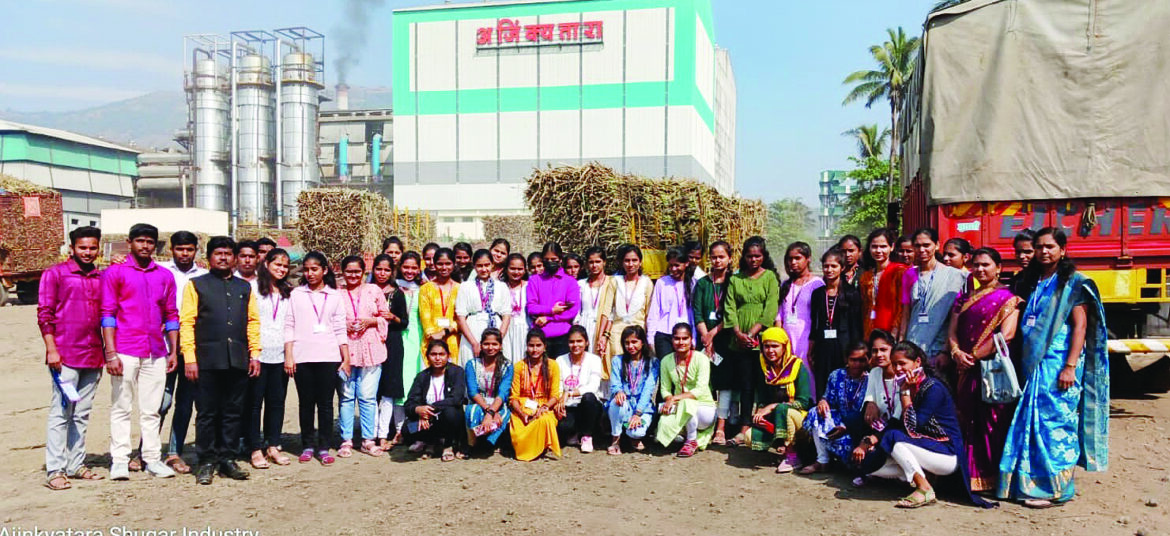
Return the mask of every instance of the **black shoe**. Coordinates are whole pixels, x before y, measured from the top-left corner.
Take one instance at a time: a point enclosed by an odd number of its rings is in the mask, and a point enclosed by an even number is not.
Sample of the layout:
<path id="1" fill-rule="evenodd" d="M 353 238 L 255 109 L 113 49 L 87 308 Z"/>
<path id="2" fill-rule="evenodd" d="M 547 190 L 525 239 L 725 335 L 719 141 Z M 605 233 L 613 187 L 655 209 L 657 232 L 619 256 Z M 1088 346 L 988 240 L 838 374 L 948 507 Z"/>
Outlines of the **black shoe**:
<path id="1" fill-rule="evenodd" d="M 219 465 L 218 471 L 220 475 L 236 480 L 247 480 L 249 477 L 249 473 L 239 467 L 235 461 L 222 461 Z"/>
<path id="2" fill-rule="evenodd" d="M 199 465 L 196 471 L 196 482 L 201 485 L 210 485 L 213 480 L 215 472 L 215 463 L 204 463 Z"/>

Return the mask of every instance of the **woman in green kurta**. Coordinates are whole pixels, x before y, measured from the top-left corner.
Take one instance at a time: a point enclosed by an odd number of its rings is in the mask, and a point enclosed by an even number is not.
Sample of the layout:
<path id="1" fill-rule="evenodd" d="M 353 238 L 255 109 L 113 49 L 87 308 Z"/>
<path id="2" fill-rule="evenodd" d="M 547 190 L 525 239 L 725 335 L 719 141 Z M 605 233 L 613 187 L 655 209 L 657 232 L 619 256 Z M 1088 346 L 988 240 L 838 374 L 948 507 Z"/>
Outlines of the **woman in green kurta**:
<path id="1" fill-rule="evenodd" d="M 403 378 L 413 378 L 430 365 L 424 365 L 421 347 L 423 337 L 421 323 L 419 319 L 419 290 L 422 282 L 421 277 L 422 270 L 421 259 L 418 253 L 413 251 L 408 251 L 402 255 L 400 260 L 398 285 L 406 298 L 408 314 L 408 328 L 402 333 L 403 355 L 402 370 Z M 401 440 L 401 436 L 397 435 L 392 443 L 396 446 Z M 396 405 L 405 404 L 405 398 L 395 401 Z"/>
<path id="2" fill-rule="evenodd" d="M 662 446 L 670 446 L 681 434 L 685 441 L 678 453 L 678 457 L 690 457 L 698 450 L 705 448 L 712 438 L 716 413 L 715 403 L 709 387 L 710 362 L 706 355 L 693 349 L 693 337 L 690 325 L 679 322 L 672 330 L 672 340 L 673 352 L 661 360 L 659 376 L 659 390 L 662 400 L 656 438 Z"/>
<path id="3" fill-rule="evenodd" d="M 801 359 L 792 350 L 792 344 L 783 328 L 771 327 L 761 334 L 760 374 L 756 391 L 756 409 L 753 415 L 751 439 L 751 449 L 761 451 L 774 447 L 780 458 L 776 473 L 792 472 L 799 463 L 793 442 L 812 403 L 809 377 Z"/>
<path id="4" fill-rule="evenodd" d="M 775 271 L 775 267 L 762 237 L 754 236 L 745 241 L 739 264 L 739 272 L 731 276 L 724 304 L 723 328 L 732 333 L 728 356 L 723 357 L 732 360 L 730 391 L 737 391 L 741 402 L 739 414 L 740 422 L 746 426 L 751 423 L 752 414 L 750 401 L 754 400 L 753 392 L 759 372 L 757 364 L 759 352 L 758 334 L 775 323 L 779 302 L 779 281 Z M 728 443 L 734 445 L 748 444 L 747 427 Z"/>

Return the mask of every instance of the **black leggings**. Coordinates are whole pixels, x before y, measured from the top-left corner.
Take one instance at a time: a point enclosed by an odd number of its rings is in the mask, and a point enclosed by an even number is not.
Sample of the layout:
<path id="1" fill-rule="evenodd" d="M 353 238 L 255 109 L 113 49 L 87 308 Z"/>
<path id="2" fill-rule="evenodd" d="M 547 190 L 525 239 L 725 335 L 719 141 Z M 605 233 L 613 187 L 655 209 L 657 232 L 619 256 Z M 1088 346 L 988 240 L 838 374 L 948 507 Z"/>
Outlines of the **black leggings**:
<path id="1" fill-rule="evenodd" d="M 297 363 L 294 378 L 298 394 L 299 406 L 299 417 L 302 439 L 302 448 L 322 450 L 329 448 L 333 423 L 334 396 L 338 379 L 336 373 L 340 364 L 336 362 Z M 314 412 L 316 416 L 316 424 L 319 428 L 314 427 Z"/>
<path id="2" fill-rule="evenodd" d="M 418 441 L 429 443 L 437 442 L 444 447 L 449 446 L 460 448 L 467 438 L 467 432 L 463 408 L 459 406 L 445 407 L 438 412 L 437 419 L 431 424 L 430 428 L 412 433 L 408 430 L 417 429 L 418 415 L 412 415 L 408 418 L 407 423 L 404 427 L 404 441 L 408 444 Z"/>
<path id="3" fill-rule="evenodd" d="M 566 439 L 574 435 L 592 436 L 597 429 L 598 422 L 603 410 L 602 404 L 593 393 L 586 393 L 577 406 L 566 406 L 566 416 L 557 423 L 557 433 L 559 438 Z"/>
<path id="4" fill-rule="evenodd" d="M 551 359 L 555 359 L 560 356 L 568 353 L 568 335 L 567 334 L 557 337 L 547 337 L 547 353 Z"/>
<path id="5" fill-rule="evenodd" d="M 272 364 L 262 362 L 260 376 L 249 379 L 249 405 L 245 410 L 246 430 L 246 444 L 250 450 L 260 450 L 266 447 L 280 447 L 288 380 L 282 363 Z"/>
<path id="6" fill-rule="evenodd" d="M 660 360 L 673 352 L 673 338 L 671 334 L 667 333 L 655 333 L 653 339 L 654 348 L 656 357 Z"/>

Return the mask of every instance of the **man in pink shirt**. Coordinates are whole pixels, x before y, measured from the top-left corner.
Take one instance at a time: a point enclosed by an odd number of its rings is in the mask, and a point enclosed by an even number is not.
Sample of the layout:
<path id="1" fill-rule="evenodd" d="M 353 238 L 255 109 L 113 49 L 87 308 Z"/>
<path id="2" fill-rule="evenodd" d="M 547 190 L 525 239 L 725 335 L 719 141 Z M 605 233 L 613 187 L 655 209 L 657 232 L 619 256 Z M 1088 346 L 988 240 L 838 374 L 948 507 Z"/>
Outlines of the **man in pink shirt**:
<path id="1" fill-rule="evenodd" d="M 101 292 L 100 272 L 94 263 L 98 255 L 101 232 L 98 228 L 85 226 L 69 232 L 71 259 L 47 269 L 40 280 L 37 317 L 46 349 L 46 362 L 53 380 L 52 400 L 49 409 L 48 429 L 45 454 L 46 486 L 54 491 L 71 488 L 70 479 L 95 480 L 103 478 L 84 465 L 86 431 L 96 389 L 101 377 L 103 364 L 99 309 Z"/>
<path id="2" fill-rule="evenodd" d="M 123 263 L 111 265 L 102 277 L 101 322 L 107 370 L 112 377 L 111 438 L 111 479 L 128 480 L 129 469 L 132 404 L 137 391 L 143 458 L 147 472 L 157 477 L 173 477 L 175 472 L 161 461 L 160 422 L 159 412 L 167 374 L 177 367 L 179 318 L 176 303 L 175 280 L 171 273 L 154 262 L 153 257 L 158 236 L 158 229 L 148 224 L 137 224 L 131 227 L 128 237 L 130 254 Z"/>

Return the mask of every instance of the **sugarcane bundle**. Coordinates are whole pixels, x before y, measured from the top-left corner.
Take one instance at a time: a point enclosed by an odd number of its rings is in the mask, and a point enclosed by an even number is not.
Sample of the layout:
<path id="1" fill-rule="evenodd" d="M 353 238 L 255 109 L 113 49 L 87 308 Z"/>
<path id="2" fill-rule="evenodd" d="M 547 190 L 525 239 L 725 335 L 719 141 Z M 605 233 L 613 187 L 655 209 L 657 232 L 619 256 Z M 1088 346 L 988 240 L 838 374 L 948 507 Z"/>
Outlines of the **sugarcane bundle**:
<path id="1" fill-rule="evenodd" d="M 509 241 L 512 252 L 529 252 L 539 250 L 542 244 L 540 238 L 536 233 L 532 217 L 527 215 L 512 215 L 510 216 L 486 216 L 482 218 L 485 241 L 474 246 L 486 248 L 490 246 L 490 241 L 496 238 L 503 238 Z"/>
<path id="2" fill-rule="evenodd" d="M 763 202 L 723 196 L 712 187 L 691 179 L 655 179 L 619 173 L 595 162 L 583 166 L 562 166 L 535 170 L 529 179 L 525 195 L 527 205 L 532 212 L 536 235 L 560 242 L 568 250 L 580 252 L 593 245 L 604 247 L 611 260 L 620 244 L 633 243 L 645 249 L 660 250 L 679 245 L 688 240 L 697 240 L 707 243 L 716 240 L 727 240 L 737 249 L 748 236 L 764 233 Z"/>
<path id="3" fill-rule="evenodd" d="M 62 215 L 63 208 L 61 195 L 54 190 L 8 175 L 0 174 L 0 273 L 33 272 L 47 268 L 62 259 L 61 249 L 65 242 Z"/>
<path id="4" fill-rule="evenodd" d="M 298 235 L 306 250 L 318 250 L 335 262 L 348 255 L 380 253 L 382 241 L 389 236 L 398 236 L 408 249 L 419 249 L 435 236 L 435 220 L 431 213 L 394 208 L 384 196 L 368 191 L 345 188 L 316 188 L 303 191 L 298 198 Z"/>

